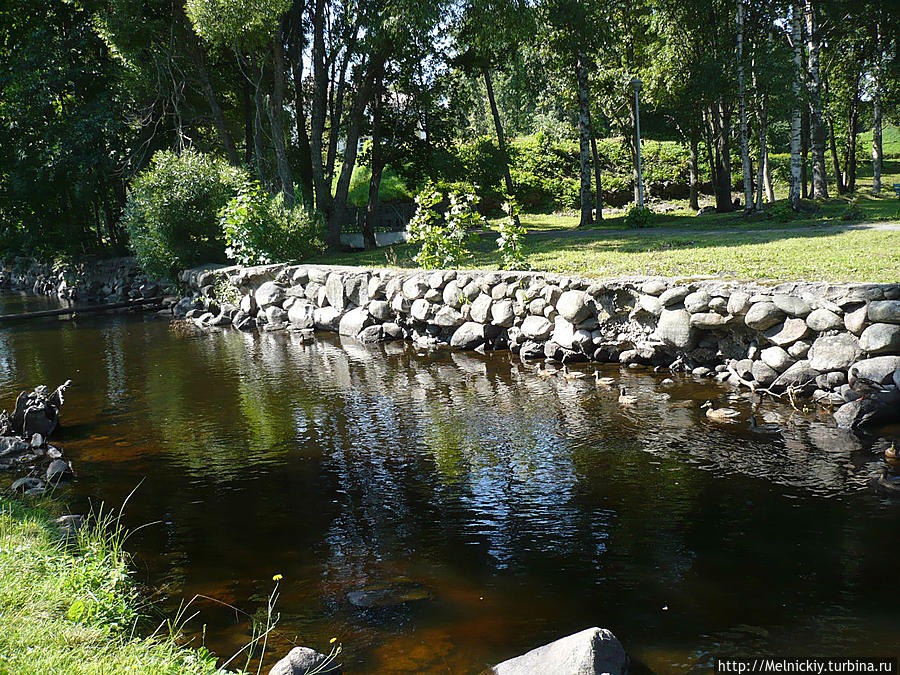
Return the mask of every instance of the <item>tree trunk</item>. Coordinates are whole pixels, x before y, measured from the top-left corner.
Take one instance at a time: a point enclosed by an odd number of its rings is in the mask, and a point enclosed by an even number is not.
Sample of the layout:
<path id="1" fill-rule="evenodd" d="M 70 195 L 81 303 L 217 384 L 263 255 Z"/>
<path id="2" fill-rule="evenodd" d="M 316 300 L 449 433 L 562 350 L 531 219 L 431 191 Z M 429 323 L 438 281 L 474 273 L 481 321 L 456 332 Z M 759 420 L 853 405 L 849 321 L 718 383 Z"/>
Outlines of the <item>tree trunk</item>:
<path id="1" fill-rule="evenodd" d="M 338 250 L 341 245 L 340 239 L 343 223 L 347 216 L 347 201 L 352 173 L 358 153 L 358 144 L 363 115 L 372 95 L 373 83 L 381 79 L 388 54 L 384 49 L 372 54 L 363 80 L 355 96 L 349 117 L 346 144 L 341 171 L 337 184 L 331 210 L 328 221 L 327 242 L 330 250 Z"/>
<path id="2" fill-rule="evenodd" d="M 595 177 L 595 222 L 599 222 L 603 220 L 603 209 L 602 176 L 602 169 L 595 135 L 593 125 L 591 125 L 591 148 Z"/>
<path id="3" fill-rule="evenodd" d="M 737 51 L 736 56 L 738 80 L 740 138 L 741 146 L 742 171 L 744 194 L 744 211 L 749 212 L 753 210 L 754 206 L 752 180 L 752 170 L 750 160 L 748 125 L 746 106 L 746 91 L 744 79 L 743 50 L 744 15 L 744 0 L 737 0 Z"/>
<path id="4" fill-rule="evenodd" d="M 833 169 L 835 174 L 837 191 L 839 195 L 845 194 L 846 190 L 843 179 L 837 147 L 833 120 L 829 119 L 829 133 L 830 149 L 832 156 Z"/>
<path id="5" fill-rule="evenodd" d="M 731 193 L 732 184 L 729 140 L 730 132 L 730 111 L 724 100 L 720 100 L 712 114 L 714 129 L 716 181 L 716 212 L 731 212 L 734 208 Z"/>
<path id="6" fill-rule="evenodd" d="M 329 123 L 329 133 L 326 160 L 325 174 L 328 185 L 332 185 L 334 174 L 337 151 L 337 145 L 340 134 L 340 130 L 343 111 L 344 98 L 346 93 L 346 73 L 349 61 L 354 51 L 358 36 L 358 30 L 356 30 L 345 50 L 341 60 L 336 91 L 333 91 L 334 97 L 330 110 Z"/>
<path id="7" fill-rule="evenodd" d="M 482 72 L 486 88 L 489 103 L 491 111 L 499 148 L 501 154 L 504 183 L 506 192 L 509 197 L 514 197 L 515 193 L 509 165 L 509 158 L 500 116 L 494 93 L 493 84 L 489 66 L 486 63 L 482 68 Z M 519 224 L 519 218 L 517 214 L 514 218 L 517 225 Z"/>
<path id="8" fill-rule="evenodd" d="M 313 205 L 313 188 L 311 150 L 309 136 L 307 130 L 302 86 L 303 72 L 304 33 L 302 23 L 303 2 L 296 2 L 288 57 L 290 61 L 294 91 L 295 124 L 296 128 L 299 159 L 298 183 L 304 204 Z"/>
<path id="9" fill-rule="evenodd" d="M 767 143 L 768 125 L 768 92 L 763 92 L 762 102 L 759 111 L 758 151 L 759 153 L 756 206 L 758 210 L 762 210 L 764 189 L 767 197 L 771 187 L 771 180 L 768 171 L 768 147 Z"/>
<path id="10" fill-rule="evenodd" d="M 799 5 L 795 2 L 791 7 L 790 34 L 793 58 L 792 87 L 792 104 L 790 146 L 790 172 L 789 205 L 793 209 L 798 211 L 801 197 L 801 102 L 800 98 L 801 82 L 801 28 L 799 12 Z"/>
<path id="11" fill-rule="evenodd" d="M 265 167 L 265 151 L 262 120 L 266 110 L 263 101 L 262 88 L 263 70 L 257 63 L 257 58 L 251 56 L 252 73 L 256 80 L 251 83 L 253 95 L 254 111 L 254 153 L 257 171 L 257 177 L 261 184 L 265 185 L 267 183 Z"/>
<path id="12" fill-rule="evenodd" d="M 363 231 L 364 248 L 370 250 L 376 248 L 375 229 L 375 217 L 378 203 L 380 185 L 384 167 L 384 154 L 382 148 L 381 135 L 382 105 L 383 87 L 381 78 L 378 79 L 372 101 L 372 131 L 371 154 L 371 175 Z"/>
<path id="13" fill-rule="evenodd" d="M 591 136 L 589 100 L 589 85 L 584 53 L 578 52 L 576 59 L 576 81 L 579 107 L 578 126 L 579 134 L 580 190 L 580 199 L 581 213 L 579 226 L 584 227 L 593 223 L 592 211 L 593 207 L 591 197 L 591 148 L 590 144 Z"/>
<path id="14" fill-rule="evenodd" d="M 284 204 L 288 207 L 293 207 L 294 201 L 294 186 L 292 172 L 287 157 L 283 120 L 284 108 L 283 104 L 284 96 L 284 60 L 283 56 L 284 42 L 284 20 L 281 25 L 272 44 L 273 64 L 273 83 L 272 94 L 268 99 L 268 113 L 272 129 L 273 141 Z"/>
<path id="15" fill-rule="evenodd" d="M 696 211 L 700 211 L 699 202 L 698 149 L 698 140 L 695 133 L 692 133 L 690 140 L 690 159 L 689 164 L 690 186 L 689 208 Z"/>
<path id="16" fill-rule="evenodd" d="M 859 82 L 861 75 L 857 75 L 856 85 L 853 91 L 853 96 L 850 109 L 847 142 L 847 149 L 845 167 L 845 184 L 848 192 L 853 193 L 856 189 L 856 175 L 857 171 L 856 162 L 856 151 L 858 131 L 859 109 Z"/>
<path id="17" fill-rule="evenodd" d="M 882 129 L 883 123 L 882 100 L 883 61 L 880 24 L 876 28 L 876 47 L 875 62 L 873 70 L 873 132 L 872 151 L 873 173 L 873 191 L 876 195 L 882 191 L 882 166 L 883 162 L 882 143 Z"/>
<path id="18" fill-rule="evenodd" d="M 801 113 L 801 197 L 806 200 L 809 196 L 809 184 L 807 167 L 809 155 L 809 142 L 810 132 L 809 113 L 808 106 L 803 106 Z"/>
<path id="19" fill-rule="evenodd" d="M 817 200 L 828 198 L 827 177 L 825 154 L 825 129 L 823 121 L 822 104 L 822 92 L 820 62 L 820 39 L 813 5 L 811 0 L 806 0 L 805 9 L 806 17 L 808 49 L 809 93 L 811 114 L 810 123 L 810 143 L 812 150 L 813 186 L 813 198 Z"/>
<path id="20" fill-rule="evenodd" d="M 244 117 L 244 147 L 245 158 L 244 162 L 248 167 L 252 165 L 254 160 L 254 134 L 252 100 L 250 90 L 250 83 L 245 79 L 242 88 L 242 97 Z"/>
<path id="21" fill-rule="evenodd" d="M 211 111 L 213 123 L 226 154 L 229 163 L 235 166 L 240 166 L 240 158 L 231 134 L 227 126 L 222 108 L 219 102 L 205 63 L 205 59 L 202 49 L 192 49 L 202 91 Z"/>
<path id="22" fill-rule="evenodd" d="M 331 187 L 326 181 L 323 160 L 323 140 L 327 101 L 328 75 L 325 60 L 325 46 L 324 33 L 325 23 L 324 10 L 325 0 L 314 0 L 313 21 L 313 67 L 314 87 L 312 104 L 310 141 L 312 174 L 316 209 L 329 219 L 332 211 L 332 202 Z"/>

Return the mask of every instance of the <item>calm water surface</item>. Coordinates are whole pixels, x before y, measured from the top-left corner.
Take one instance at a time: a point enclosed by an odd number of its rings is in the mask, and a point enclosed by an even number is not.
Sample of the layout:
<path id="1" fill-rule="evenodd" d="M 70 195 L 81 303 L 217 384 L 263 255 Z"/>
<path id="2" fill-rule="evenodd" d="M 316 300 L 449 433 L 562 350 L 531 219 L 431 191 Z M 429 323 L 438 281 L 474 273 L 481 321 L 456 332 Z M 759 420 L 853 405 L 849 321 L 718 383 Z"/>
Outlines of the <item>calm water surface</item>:
<path id="1" fill-rule="evenodd" d="M 900 432 L 895 426 L 861 440 L 836 429 L 828 419 L 766 402 L 762 415 L 784 425 L 778 436 L 754 435 L 742 424 L 724 428 L 707 422 L 697 406 L 707 398 L 728 403 L 728 390 L 683 378 L 666 390 L 650 372 L 608 370 L 642 398 L 634 410 L 622 410 L 613 394 L 583 383 L 541 379 L 501 355 L 423 352 L 400 343 L 368 348 L 327 335 L 307 346 L 287 334 L 202 334 L 147 314 L 33 321 L 0 327 L 0 403 L 8 408 L 21 388 L 72 380 L 56 441 L 73 460 L 79 478 L 66 492 L 76 511 L 90 502 L 118 506 L 135 487 L 124 520 L 137 531 L 128 541 L 140 579 L 169 612 L 198 594 L 191 607 L 201 613 L 187 626 L 216 653 L 229 657 L 250 639 L 246 614 L 263 612 L 274 574 L 283 574 L 278 605 L 281 617 L 267 664 L 297 642 L 326 651 L 331 637 L 341 640 L 348 673 L 468 673 L 593 624 L 613 629 L 639 667 L 662 673 L 706 672 L 716 654 L 879 655 L 900 653 L 900 616 L 896 587 L 900 545 L 900 501 L 876 495 L 869 482 L 885 468 L 882 451 Z M 424 585 L 433 597 L 391 610 L 359 610 L 346 599 L 349 590 L 399 579 Z M 0 297 L 2 313 L 51 306 L 46 298 Z M 749 414 L 749 400 L 729 403 Z"/>

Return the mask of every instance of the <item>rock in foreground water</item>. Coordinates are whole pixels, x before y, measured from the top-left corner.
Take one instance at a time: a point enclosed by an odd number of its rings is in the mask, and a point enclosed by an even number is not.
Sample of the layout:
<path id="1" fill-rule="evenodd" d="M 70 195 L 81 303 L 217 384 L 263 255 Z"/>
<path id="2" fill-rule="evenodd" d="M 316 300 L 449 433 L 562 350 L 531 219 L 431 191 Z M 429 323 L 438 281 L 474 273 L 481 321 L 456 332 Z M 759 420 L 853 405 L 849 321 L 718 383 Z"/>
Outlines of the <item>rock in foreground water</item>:
<path id="1" fill-rule="evenodd" d="M 610 630 L 593 627 L 563 638 L 528 652 L 521 656 L 502 662 L 488 671 L 492 675 L 597 675 L 604 673 L 611 675 L 618 675 L 625 672 L 627 664 L 627 657 L 621 644 Z"/>
<path id="2" fill-rule="evenodd" d="M 307 647 L 295 647 L 271 668 L 268 675 L 307 675 L 307 673 L 318 673 L 334 675 L 338 675 L 343 672 L 341 665 L 327 656 Z"/>

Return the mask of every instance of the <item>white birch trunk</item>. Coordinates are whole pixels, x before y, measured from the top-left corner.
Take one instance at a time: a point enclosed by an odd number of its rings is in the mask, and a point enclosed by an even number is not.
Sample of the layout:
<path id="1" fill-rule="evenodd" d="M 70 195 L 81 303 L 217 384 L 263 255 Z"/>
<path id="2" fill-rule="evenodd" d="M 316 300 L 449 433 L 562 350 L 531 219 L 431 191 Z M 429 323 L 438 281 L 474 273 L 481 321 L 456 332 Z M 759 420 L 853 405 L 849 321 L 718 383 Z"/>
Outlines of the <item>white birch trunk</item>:
<path id="1" fill-rule="evenodd" d="M 799 3 L 794 3 L 791 8 L 791 24 L 790 34 L 793 57 L 792 90 L 792 105 L 790 147 L 790 178 L 789 203 L 792 209 L 797 210 L 801 199 L 801 123 L 802 119 L 801 108 L 802 40 Z"/>
<path id="2" fill-rule="evenodd" d="M 812 151 L 813 177 L 813 198 L 817 200 L 828 198 L 826 161 L 825 156 L 825 130 L 822 109 L 820 58 L 820 46 L 818 29 L 812 0 L 806 0 L 805 7 L 808 47 L 808 70 L 810 75 L 808 84 L 811 114 L 810 119 L 810 144 Z"/>
<path id="3" fill-rule="evenodd" d="M 746 89 L 744 79 L 743 48 L 744 26 L 744 0 L 737 0 L 736 18 L 737 26 L 737 51 L 736 55 L 738 82 L 740 135 L 744 197 L 744 211 L 749 212 L 753 210 L 754 206 L 752 182 L 752 171 L 750 159 L 748 125 L 746 105 Z"/>
<path id="4" fill-rule="evenodd" d="M 873 191 L 876 195 L 882 191 L 882 166 L 883 162 L 882 143 L 882 126 L 883 122 L 882 101 L 883 60 L 880 27 L 878 26 L 876 42 L 876 62 L 873 70 L 874 82 L 873 105 L 873 134 L 872 149 L 873 171 Z"/>

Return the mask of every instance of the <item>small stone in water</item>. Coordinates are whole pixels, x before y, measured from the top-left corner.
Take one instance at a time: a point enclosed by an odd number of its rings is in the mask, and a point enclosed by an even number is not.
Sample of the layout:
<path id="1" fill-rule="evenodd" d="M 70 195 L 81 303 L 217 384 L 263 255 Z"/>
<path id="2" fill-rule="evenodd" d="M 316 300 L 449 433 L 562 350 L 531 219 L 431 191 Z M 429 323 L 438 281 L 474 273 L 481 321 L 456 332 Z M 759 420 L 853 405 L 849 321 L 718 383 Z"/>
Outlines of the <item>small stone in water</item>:
<path id="1" fill-rule="evenodd" d="M 43 445 L 44 439 L 40 433 L 35 433 L 32 437 L 31 442 L 31 446 L 34 448 L 41 447 L 39 446 Z"/>

